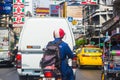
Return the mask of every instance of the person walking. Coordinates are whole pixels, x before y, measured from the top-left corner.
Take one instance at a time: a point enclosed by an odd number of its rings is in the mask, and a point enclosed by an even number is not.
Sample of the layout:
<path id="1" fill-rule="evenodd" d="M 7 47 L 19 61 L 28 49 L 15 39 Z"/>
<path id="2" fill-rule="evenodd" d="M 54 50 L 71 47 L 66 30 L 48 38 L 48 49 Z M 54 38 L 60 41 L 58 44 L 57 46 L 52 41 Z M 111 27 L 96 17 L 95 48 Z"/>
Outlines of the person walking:
<path id="1" fill-rule="evenodd" d="M 54 30 L 53 34 L 54 38 L 55 39 L 51 42 L 55 43 L 53 42 L 57 42 L 61 41 L 60 45 L 59 43 L 60 54 L 61 64 L 60 69 L 62 77 L 62 80 L 75 80 L 75 77 L 72 69 L 69 65 L 67 61 L 67 60 L 71 58 L 71 59 L 75 57 L 75 56 L 71 50 L 68 44 L 62 40 L 65 35 L 65 33 L 63 29 L 62 28 L 58 28 L 60 29 Z"/>

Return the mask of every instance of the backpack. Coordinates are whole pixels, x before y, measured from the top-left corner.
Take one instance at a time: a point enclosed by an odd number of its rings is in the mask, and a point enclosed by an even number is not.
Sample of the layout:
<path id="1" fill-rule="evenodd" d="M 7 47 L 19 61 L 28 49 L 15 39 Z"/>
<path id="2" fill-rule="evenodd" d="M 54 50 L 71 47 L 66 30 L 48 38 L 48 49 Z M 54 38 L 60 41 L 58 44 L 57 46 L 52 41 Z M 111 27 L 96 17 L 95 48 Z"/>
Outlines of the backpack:
<path id="1" fill-rule="evenodd" d="M 41 69 L 42 67 L 43 69 L 47 66 L 50 66 L 54 64 L 57 69 L 60 67 L 61 59 L 60 61 L 60 57 L 59 53 L 60 55 L 59 51 L 60 53 L 59 48 L 59 44 L 62 42 L 61 41 L 57 42 L 54 42 L 56 43 L 50 42 L 48 43 L 47 47 L 43 49 L 44 53 L 42 58 L 40 62 Z"/>

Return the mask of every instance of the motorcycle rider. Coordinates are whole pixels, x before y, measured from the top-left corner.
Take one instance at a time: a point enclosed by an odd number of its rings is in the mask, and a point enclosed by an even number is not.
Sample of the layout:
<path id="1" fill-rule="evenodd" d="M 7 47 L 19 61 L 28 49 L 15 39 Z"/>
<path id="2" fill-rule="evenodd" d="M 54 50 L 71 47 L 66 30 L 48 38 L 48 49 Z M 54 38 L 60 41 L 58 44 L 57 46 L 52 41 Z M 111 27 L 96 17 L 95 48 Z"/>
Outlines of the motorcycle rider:
<path id="1" fill-rule="evenodd" d="M 71 57 L 71 59 L 75 57 L 75 56 L 71 50 L 69 46 L 66 42 L 63 41 L 62 40 L 65 35 L 65 33 L 63 29 L 62 28 L 58 28 L 60 29 L 54 30 L 53 34 L 54 38 L 53 42 L 57 42 L 61 41 L 63 42 L 61 42 L 59 46 L 60 50 L 60 54 L 61 64 L 60 69 L 62 77 L 62 80 L 75 80 L 74 74 L 72 69 L 69 65 L 67 61 L 69 57 L 70 59 Z"/>

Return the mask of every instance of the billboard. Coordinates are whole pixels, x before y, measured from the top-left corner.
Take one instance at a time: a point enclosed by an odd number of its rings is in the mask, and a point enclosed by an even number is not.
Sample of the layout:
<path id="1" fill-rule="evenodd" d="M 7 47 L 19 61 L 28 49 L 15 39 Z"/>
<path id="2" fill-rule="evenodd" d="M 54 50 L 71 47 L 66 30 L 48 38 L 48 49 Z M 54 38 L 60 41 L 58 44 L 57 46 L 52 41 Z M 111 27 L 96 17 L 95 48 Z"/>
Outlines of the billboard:
<path id="1" fill-rule="evenodd" d="M 81 4 L 87 5 L 88 4 L 93 5 L 97 4 L 98 0 L 81 0 Z"/>
<path id="2" fill-rule="evenodd" d="M 12 5 L 8 3 L 0 3 L 0 14 L 10 14 L 12 11 Z"/>
<path id="3" fill-rule="evenodd" d="M 36 10 L 36 14 L 49 14 L 49 8 L 47 8 L 37 7 Z"/>
<path id="4" fill-rule="evenodd" d="M 13 0 L 13 27 L 22 27 L 24 23 L 25 19 L 25 12 L 24 14 L 25 10 L 24 11 L 25 7 L 24 4 L 25 0 Z"/>
<path id="5" fill-rule="evenodd" d="M 50 5 L 50 16 L 54 16 L 58 17 L 60 12 L 60 6 L 58 5 Z"/>
<path id="6" fill-rule="evenodd" d="M 72 16 L 70 17 L 77 18 L 83 18 L 82 13 L 82 6 L 67 6 L 67 17 Z"/>
<path id="7" fill-rule="evenodd" d="M 5 3 L 12 3 L 14 1 L 12 0 L 4 0 Z"/>

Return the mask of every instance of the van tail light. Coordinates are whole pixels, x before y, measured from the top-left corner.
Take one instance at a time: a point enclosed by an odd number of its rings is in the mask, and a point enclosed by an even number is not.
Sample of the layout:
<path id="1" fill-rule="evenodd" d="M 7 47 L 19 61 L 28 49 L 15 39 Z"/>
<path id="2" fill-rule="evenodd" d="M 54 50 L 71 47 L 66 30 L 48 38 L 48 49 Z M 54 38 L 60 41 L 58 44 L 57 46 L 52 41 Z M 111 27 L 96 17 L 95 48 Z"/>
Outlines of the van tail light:
<path id="1" fill-rule="evenodd" d="M 73 59 L 72 57 L 72 68 L 77 68 L 77 57 L 76 55 Z"/>
<path id="2" fill-rule="evenodd" d="M 45 73 L 44 71 L 44 76 L 47 78 L 52 78 L 53 76 L 53 75 L 51 71 L 46 71 Z"/>
<path id="3" fill-rule="evenodd" d="M 22 59 L 21 54 L 17 54 L 16 57 L 16 66 L 17 68 L 21 68 L 21 57 Z"/>

